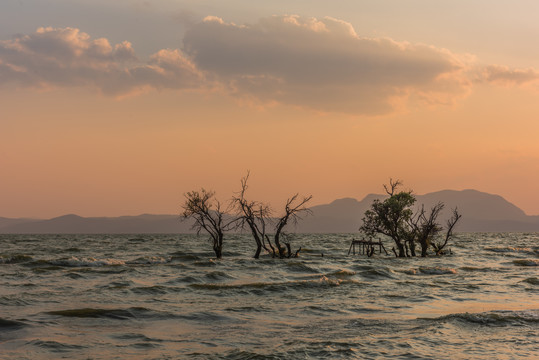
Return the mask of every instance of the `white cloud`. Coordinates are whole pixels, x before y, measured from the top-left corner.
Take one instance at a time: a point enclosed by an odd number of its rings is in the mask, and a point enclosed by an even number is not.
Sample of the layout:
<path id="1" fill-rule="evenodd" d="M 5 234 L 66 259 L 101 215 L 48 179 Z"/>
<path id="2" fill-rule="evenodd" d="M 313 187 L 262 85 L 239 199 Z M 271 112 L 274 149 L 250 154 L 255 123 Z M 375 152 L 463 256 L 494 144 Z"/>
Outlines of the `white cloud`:
<path id="1" fill-rule="evenodd" d="M 330 18 L 316 19 L 293 16 L 276 16 L 262 19 L 256 24 L 239 26 L 214 17 L 209 17 L 189 30 L 184 37 L 184 51 L 200 69 L 216 76 L 238 95 L 251 97 L 264 101 L 273 101 L 312 108 L 317 110 L 374 114 L 390 112 L 396 103 L 412 94 L 431 101 L 448 102 L 451 98 L 465 94 L 469 84 L 463 73 L 466 68 L 465 62 L 448 51 L 428 46 L 396 42 L 390 39 L 371 39 L 359 37 L 349 23 Z"/>
<path id="2" fill-rule="evenodd" d="M 483 70 L 481 79 L 487 82 L 496 84 L 505 85 L 523 85 L 536 82 L 539 82 L 539 71 L 531 68 L 527 69 L 510 69 L 509 67 L 496 65 L 491 65 L 484 68 Z"/>
<path id="3" fill-rule="evenodd" d="M 91 39 L 89 35 L 74 28 L 39 28 L 35 33 L 16 37 L 14 39 L 0 42 L 0 83 L 4 84 L 16 82 L 22 85 L 43 88 L 73 86 L 94 86 L 105 93 L 113 95 L 123 95 L 145 88 L 189 88 L 201 86 L 201 75 L 192 63 L 177 50 L 162 50 L 152 56 L 149 62 L 143 64 L 138 60 L 130 43 L 126 41 L 112 46 L 106 38 Z"/>
<path id="4" fill-rule="evenodd" d="M 389 113 L 412 102 L 420 101 L 432 104 L 451 104 L 468 93 L 475 82 L 503 85 L 518 85 L 539 82 L 539 72 L 533 69 L 512 69 L 501 66 L 478 66 L 470 56 L 455 54 L 447 50 L 426 45 L 399 42 L 386 38 L 366 38 L 358 35 L 350 23 L 332 18 L 317 19 L 294 16 L 277 16 L 261 19 L 256 24 L 238 25 L 213 16 L 207 16 L 202 22 L 192 25 L 185 35 L 183 49 L 162 49 L 145 61 L 138 59 L 131 44 L 126 41 L 114 45 L 104 38 L 93 39 L 87 34 L 75 28 L 39 28 L 35 33 L 17 36 L 11 40 L 0 41 L 0 86 L 10 86 L 15 83 L 25 87 L 46 88 L 79 86 L 96 88 L 104 94 L 118 97 L 155 89 L 212 89 L 216 87 L 243 100 L 253 100 L 260 104 L 278 103 L 313 109 L 317 111 L 372 115 Z"/>

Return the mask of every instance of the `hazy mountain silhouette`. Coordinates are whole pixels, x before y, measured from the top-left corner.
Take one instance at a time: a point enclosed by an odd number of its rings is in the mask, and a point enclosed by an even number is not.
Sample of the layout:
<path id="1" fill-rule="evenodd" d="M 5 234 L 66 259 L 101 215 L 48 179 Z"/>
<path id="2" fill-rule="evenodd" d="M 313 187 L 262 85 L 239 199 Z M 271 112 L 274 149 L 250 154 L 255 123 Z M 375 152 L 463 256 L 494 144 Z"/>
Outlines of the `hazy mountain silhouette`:
<path id="1" fill-rule="evenodd" d="M 0 217 L 0 229 L 7 227 L 13 226 L 19 224 L 25 223 L 29 223 L 35 221 L 39 221 L 39 220 L 24 218 L 15 218 L 17 219 L 10 218 Z"/>
<path id="2" fill-rule="evenodd" d="M 446 206 L 443 213 L 442 219 L 449 217 L 452 208 L 457 207 L 463 216 L 457 227 L 457 232 L 528 232 L 539 231 L 539 216 L 528 216 L 523 211 L 500 196 L 472 190 L 455 191 L 451 190 L 445 190 L 417 196 L 418 207 L 423 203 L 427 209 L 441 200 Z M 66 215 L 47 220 L 0 218 L 0 233 L 104 233 L 109 234 L 128 233 L 132 234 L 151 233 L 193 233 L 190 229 L 192 222 L 188 221 L 180 221 L 180 215 L 151 215 L 145 214 L 138 216 L 106 217 L 91 217 L 87 218 L 74 215 Z M 307 216 L 294 228 L 290 228 L 289 232 L 308 233 L 352 233 L 358 230 L 364 213 L 370 206 L 375 199 L 383 199 L 386 195 L 370 194 L 360 201 L 352 198 L 345 198 L 336 200 L 331 203 L 312 207 L 312 216 Z"/>
<path id="3" fill-rule="evenodd" d="M 9 225 L 3 226 L 0 220 L 0 233 L 40 233 L 44 234 L 53 233 L 92 233 L 113 234 L 124 233 L 128 234 L 149 233 L 189 233 L 192 222 L 188 221 L 180 221 L 180 215 L 151 215 L 147 214 L 136 216 L 108 217 L 90 217 L 86 218 L 71 214 L 58 217 L 47 220 L 30 220 Z"/>
<path id="4" fill-rule="evenodd" d="M 422 195 L 416 195 L 418 208 L 423 204 L 427 210 L 440 201 L 445 204 L 445 208 L 440 218 L 444 226 L 445 221 L 451 214 L 451 209 L 456 207 L 463 216 L 456 229 L 460 232 L 516 232 L 539 231 L 539 216 L 528 216 L 523 211 L 500 196 L 486 193 L 475 190 L 445 190 Z M 358 230 L 365 211 L 369 209 L 375 199 L 384 199 L 386 195 L 370 194 L 360 201 L 350 198 L 339 199 L 329 204 L 311 207 L 314 216 L 305 218 L 297 227 L 297 232 L 354 232 Z"/>

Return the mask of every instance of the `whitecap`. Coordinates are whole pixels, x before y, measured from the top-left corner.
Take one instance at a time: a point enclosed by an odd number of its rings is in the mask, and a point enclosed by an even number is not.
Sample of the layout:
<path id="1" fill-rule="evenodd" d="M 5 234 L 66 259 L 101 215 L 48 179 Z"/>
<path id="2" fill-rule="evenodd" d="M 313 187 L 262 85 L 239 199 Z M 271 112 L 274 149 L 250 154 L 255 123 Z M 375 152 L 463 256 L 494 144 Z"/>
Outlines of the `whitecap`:
<path id="1" fill-rule="evenodd" d="M 65 258 L 57 260 L 50 261 L 50 264 L 59 266 L 72 267 L 99 267 L 106 266 L 125 265 L 125 261 L 114 259 L 105 259 L 99 260 L 91 257 L 85 258 L 78 258 L 73 256 L 70 258 Z"/>
<path id="2" fill-rule="evenodd" d="M 356 272 L 349 270 L 344 269 L 340 269 L 340 270 L 335 271 L 325 275 L 335 277 L 339 278 L 350 277 L 356 275 Z"/>
<path id="3" fill-rule="evenodd" d="M 172 258 L 173 257 L 167 257 L 153 256 L 150 256 L 146 257 L 142 257 L 128 262 L 128 264 L 162 264 L 171 262 Z"/>

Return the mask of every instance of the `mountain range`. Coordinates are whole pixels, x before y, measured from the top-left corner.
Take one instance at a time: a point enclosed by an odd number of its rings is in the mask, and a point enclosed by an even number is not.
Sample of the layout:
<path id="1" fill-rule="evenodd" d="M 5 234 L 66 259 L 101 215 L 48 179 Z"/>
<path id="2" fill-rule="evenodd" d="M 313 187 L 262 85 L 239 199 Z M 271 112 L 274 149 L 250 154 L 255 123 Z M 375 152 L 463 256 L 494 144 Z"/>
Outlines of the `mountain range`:
<path id="1" fill-rule="evenodd" d="M 450 216 L 452 208 L 456 207 L 463 216 L 457 227 L 456 232 L 539 232 L 539 216 L 528 216 L 523 211 L 500 196 L 473 190 L 444 190 L 423 195 L 416 195 L 418 207 L 424 204 L 427 209 L 441 200 L 445 205 L 441 223 L 445 225 L 445 218 Z M 122 233 L 136 234 L 149 233 L 192 233 L 190 221 L 181 221 L 180 215 L 149 215 L 110 217 L 83 217 L 71 214 L 45 220 L 39 219 L 13 219 L 0 217 L 0 233 L 8 234 L 89 233 L 115 234 Z M 350 233 L 357 232 L 364 213 L 375 199 L 384 199 L 385 195 L 370 194 L 360 201 L 352 198 L 339 199 L 327 204 L 310 207 L 312 214 L 303 217 L 296 227 L 289 227 L 288 232 L 307 233 Z"/>

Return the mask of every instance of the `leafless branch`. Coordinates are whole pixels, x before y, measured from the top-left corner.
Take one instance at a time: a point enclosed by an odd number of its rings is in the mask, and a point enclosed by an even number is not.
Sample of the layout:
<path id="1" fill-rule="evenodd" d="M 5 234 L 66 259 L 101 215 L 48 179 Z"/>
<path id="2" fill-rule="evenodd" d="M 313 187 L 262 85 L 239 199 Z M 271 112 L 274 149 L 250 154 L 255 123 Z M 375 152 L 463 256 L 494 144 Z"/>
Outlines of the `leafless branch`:
<path id="1" fill-rule="evenodd" d="M 393 196 L 397 188 L 402 185 L 402 181 L 398 179 L 394 181 L 391 177 L 390 180 L 389 187 L 385 184 L 383 185 L 386 192 L 389 196 Z"/>

